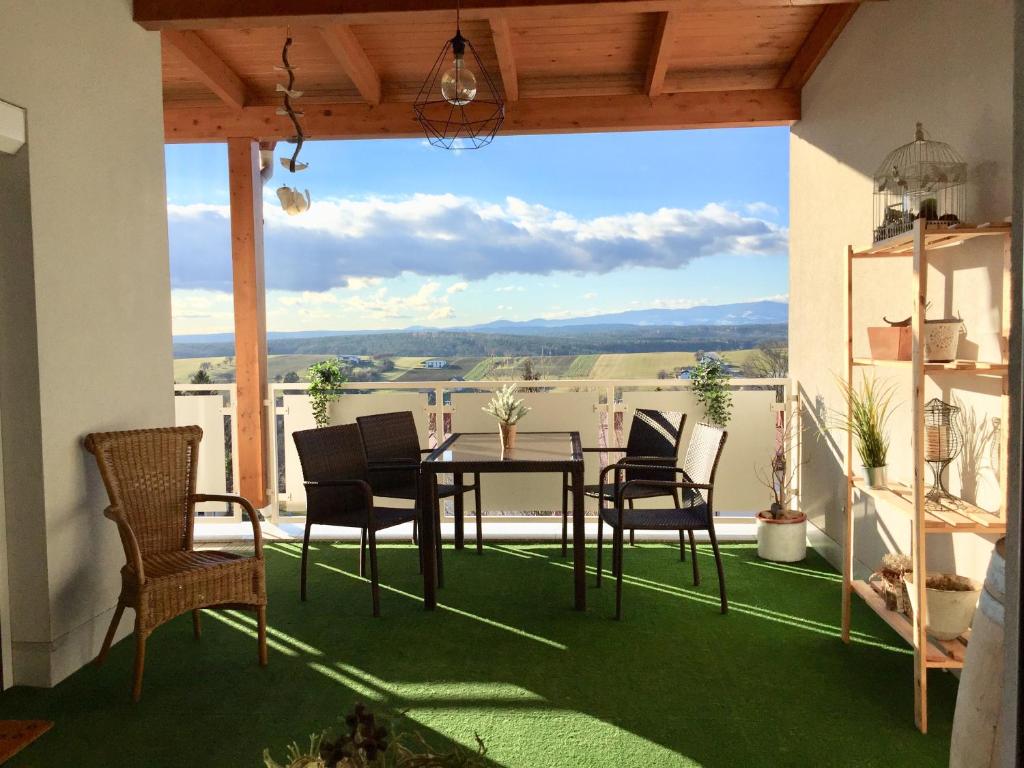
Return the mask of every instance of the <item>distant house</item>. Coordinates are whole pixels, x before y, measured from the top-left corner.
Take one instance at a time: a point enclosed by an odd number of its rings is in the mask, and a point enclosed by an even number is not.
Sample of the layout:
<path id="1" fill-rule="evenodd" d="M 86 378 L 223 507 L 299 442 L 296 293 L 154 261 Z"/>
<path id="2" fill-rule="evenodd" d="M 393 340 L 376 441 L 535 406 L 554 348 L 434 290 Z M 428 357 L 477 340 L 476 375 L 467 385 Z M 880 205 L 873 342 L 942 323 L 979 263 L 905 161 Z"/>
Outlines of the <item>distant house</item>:
<path id="1" fill-rule="evenodd" d="M 687 380 L 691 379 L 691 373 L 692 369 L 689 367 L 685 367 L 679 370 L 677 375 L 677 379 L 682 380 Z"/>
<path id="2" fill-rule="evenodd" d="M 435 369 L 441 369 L 447 367 L 448 363 L 446 360 L 438 358 L 431 358 L 423 361 L 422 366 L 426 368 Z"/>
<path id="3" fill-rule="evenodd" d="M 709 361 L 713 361 L 721 363 L 725 363 L 724 357 L 717 352 L 705 352 L 698 358 L 698 362 Z"/>
<path id="4" fill-rule="evenodd" d="M 338 358 L 339 361 L 353 365 L 357 365 L 361 363 L 361 358 L 357 355 L 339 355 Z"/>

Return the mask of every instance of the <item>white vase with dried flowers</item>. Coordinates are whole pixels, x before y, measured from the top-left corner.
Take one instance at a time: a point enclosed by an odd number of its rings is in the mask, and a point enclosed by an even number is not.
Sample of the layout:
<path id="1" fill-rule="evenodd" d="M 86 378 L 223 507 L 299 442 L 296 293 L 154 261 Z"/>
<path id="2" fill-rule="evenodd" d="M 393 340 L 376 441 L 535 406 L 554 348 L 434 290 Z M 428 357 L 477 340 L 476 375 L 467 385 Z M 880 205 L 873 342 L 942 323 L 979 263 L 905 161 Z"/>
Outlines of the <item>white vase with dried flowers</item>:
<path id="1" fill-rule="evenodd" d="M 498 419 L 500 438 L 504 449 L 511 449 L 515 447 L 518 421 L 529 412 L 530 408 L 525 405 L 522 399 L 516 399 L 515 395 L 517 390 L 516 385 L 512 384 L 503 387 L 496 392 L 494 397 L 481 409 Z"/>

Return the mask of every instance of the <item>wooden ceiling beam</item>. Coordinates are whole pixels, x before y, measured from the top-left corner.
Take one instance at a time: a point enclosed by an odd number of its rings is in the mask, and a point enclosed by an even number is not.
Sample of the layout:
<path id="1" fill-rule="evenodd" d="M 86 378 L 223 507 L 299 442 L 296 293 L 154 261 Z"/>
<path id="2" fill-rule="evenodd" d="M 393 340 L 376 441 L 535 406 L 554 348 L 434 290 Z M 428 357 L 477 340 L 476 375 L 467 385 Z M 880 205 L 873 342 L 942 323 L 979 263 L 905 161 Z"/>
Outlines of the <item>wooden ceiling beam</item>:
<path id="1" fill-rule="evenodd" d="M 148 29 L 244 28 L 262 26 L 327 26 L 337 24 L 380 24 L 401 20 L 409 22 L 452 21 L 455 13 L 452 7 L 440 7 L 435 0 L 277 0 L 133 0 L 135 22 Z M 847 0 L 491 0 L 463 0 L 462 18 L 485 20 L 496 12 L 517 18 L 591 17 L 622 13 L 695 12 L 847 4 Z"/>
<path id="2" fill-rule="evenodd" d="M 517 67 L 512 46 L 511 34 L 507 18 L 503 15 L 496 15 L 489 18 L 489 22 L 494 46 L 502 79 L 506 102 L 516 102 L 519 98 L 519 81 Z"/>
<path id="3" fill-rule="evenodd" d="M 381 79 L 349 25 L 334 25 L 320 29 L 321 37 L 345 73 L 350 78 L 365 101 L 375 105 L 381 103 Z"/>
<path id="4" fill-rule="evenodd" d="M 183 56 L 195 72 L 197 78 L 220 98 L 227 106 L 237 110 L 242 109 L 249 100 L 246 87 L 237 74 L 193 31 L 168 30 L 161 32 L 162 40 Z"/>
<path id="5" fill-rule="evenodd" d="M 654 102 L 644 95 L 523 99 L 509 105 L 501 134 L 529 134 L 734 127 L 792 124 L 800 118 L 800 94 L 795 88 L 757 91 L 730 91 L 672 94 L 664 94 Z M 218 141 L 241 136 L 267 140 L 287 138 L 294 131 L 287 119 L 277 115 L 273 106 L 248 107 L 240 110 L 181 107 L 169 103 L 164 105 L 165 139 L 168 143 Z M 314 139 L 402 138 L 423 136 L 409 103 L 385 103 L 375 106 L 348 103 L 304 105 L 303 126 L 308 136 Z"/>
<path id="6" fill-rule="evenodd" d="M 672 37 L 679 13 L 672 11 L 667 11 L 659 14 L 649 63 L 645 79 L 645 91 L 650 98 L 655 98 L 663 92 L 668 67 L 668 63 Z"/>
<path id="7" fill-rule="evenodd" d="M 826 7 L 813 27 L 785 73 L 778 83 L 778 88 L 801 88 L 809 79 L 859 7 L 859 2 L 836 4 Z"/>

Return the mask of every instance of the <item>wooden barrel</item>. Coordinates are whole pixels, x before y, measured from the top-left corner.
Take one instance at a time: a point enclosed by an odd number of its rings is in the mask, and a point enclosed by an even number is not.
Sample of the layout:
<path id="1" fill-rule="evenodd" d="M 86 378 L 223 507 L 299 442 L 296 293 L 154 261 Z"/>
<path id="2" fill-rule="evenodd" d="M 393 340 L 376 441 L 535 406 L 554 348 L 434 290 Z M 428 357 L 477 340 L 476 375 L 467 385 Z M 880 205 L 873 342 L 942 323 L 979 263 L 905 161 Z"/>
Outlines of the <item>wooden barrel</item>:
<path id="1" fill-rule="evenodd" d="M 1004 765 L 1000 751 L 1000 734 L 1007 725 L 1002 719 L 1005 607 L 1005 539 L 999 539 L 992 555 L 973 624 L 959 686 L 951 741 L 950 768 L 994 768 Z"/>

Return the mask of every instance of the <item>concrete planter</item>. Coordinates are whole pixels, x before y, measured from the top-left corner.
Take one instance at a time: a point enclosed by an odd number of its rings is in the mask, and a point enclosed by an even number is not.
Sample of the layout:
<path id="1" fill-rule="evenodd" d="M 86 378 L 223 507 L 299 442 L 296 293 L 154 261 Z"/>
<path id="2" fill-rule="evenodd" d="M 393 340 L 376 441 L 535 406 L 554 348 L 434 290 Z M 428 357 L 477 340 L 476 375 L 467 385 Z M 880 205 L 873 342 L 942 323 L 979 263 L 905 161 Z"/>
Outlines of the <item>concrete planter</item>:
<path id="1" fill-rule="evenodd" d="M 772 519 L 765 511 L 757 515 L 757 532 L 758 556 L 763 559 L 776 562 L 796 562 L 804 560 L 806 556 L 806 516 L 802 514 L 788 519 Z"/>
<path id="2" fill-rule="evenodd" d="M 945 590 L 926 587 L 927 613 L 927 632 L 939 640 L 951 640 L 963 634 L 971 625 L 982 588 L 981 583 L 963 576 L 952 576 L 959 582 L 971 588 L 967 590 Z M 905 576 L 907 590 L 913 612 L 918 610 L 917 590 L 912 579 L 912 573 Z"/>

